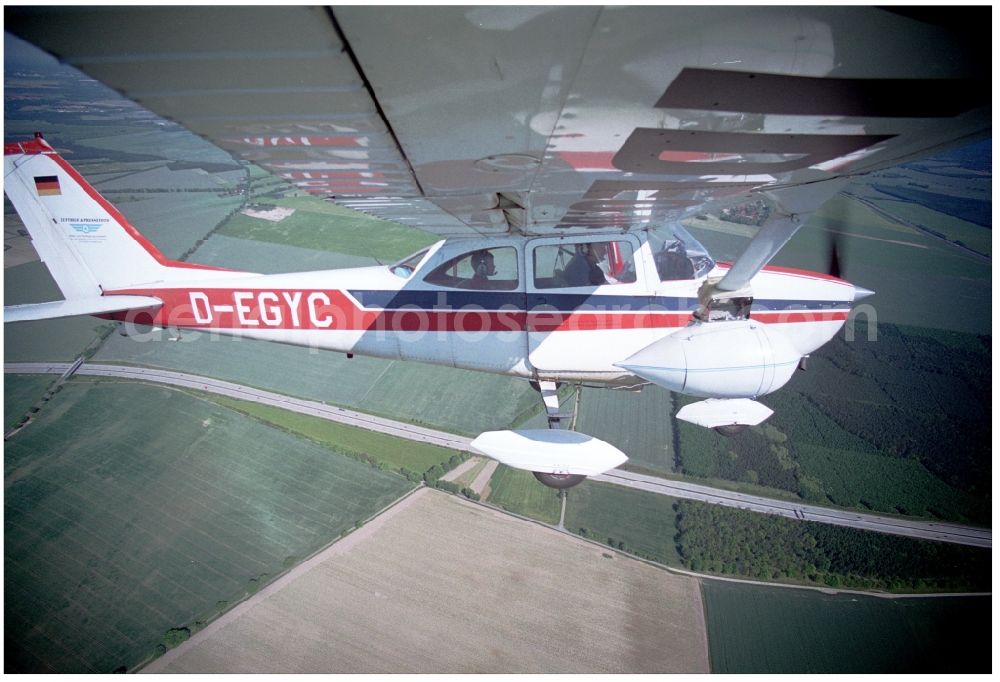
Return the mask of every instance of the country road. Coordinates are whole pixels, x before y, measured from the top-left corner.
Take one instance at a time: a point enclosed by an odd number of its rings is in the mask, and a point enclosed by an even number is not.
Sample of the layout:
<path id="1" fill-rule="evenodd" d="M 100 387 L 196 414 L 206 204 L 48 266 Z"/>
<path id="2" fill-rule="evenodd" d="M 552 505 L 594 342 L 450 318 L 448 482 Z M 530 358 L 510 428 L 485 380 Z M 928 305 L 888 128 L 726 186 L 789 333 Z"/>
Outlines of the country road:
<path id="1" fill-rule="evenodd" d="M 675 497 L 787 517 L 792 519 L 813 521 L 914 538 L 989 548 L 992 544 L 992 529 L 863 513 L 745 494 L 693 483 L 651 476 L 616 469 L 591 478 L 595 480 Z M 198 390 L 255 402 L 399 437 L 472 453 L 469 438 L 338 407 L 207 377 L 153 368 L 84 363 L 75 370 L 77 374 L 157 383 Z M 72 363 L 7 363 L 4 368 L 6 374 L 65 374 Z"/>

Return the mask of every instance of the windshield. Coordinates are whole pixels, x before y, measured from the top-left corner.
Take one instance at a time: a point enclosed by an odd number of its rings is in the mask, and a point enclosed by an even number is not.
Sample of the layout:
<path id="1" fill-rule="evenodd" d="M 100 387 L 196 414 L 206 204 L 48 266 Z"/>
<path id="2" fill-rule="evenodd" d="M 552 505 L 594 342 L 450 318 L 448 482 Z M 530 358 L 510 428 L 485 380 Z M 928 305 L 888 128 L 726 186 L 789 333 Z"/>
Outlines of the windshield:
<path id="1" fill-rule="evenodd" d="M 659 275 L 661 281 L 668 281 L 699 278 L 708 274 L 715 264 L 705 248 L 679 223 L 672 223 L 656 228 L 649 229 L 647 234 Z"/>
<path id="2" fill-rule="evenodd" d="M 410 256 L 388 267 L 391 273 L 405 279 L 410 277 L 429 250 L 425 248 Z"/>

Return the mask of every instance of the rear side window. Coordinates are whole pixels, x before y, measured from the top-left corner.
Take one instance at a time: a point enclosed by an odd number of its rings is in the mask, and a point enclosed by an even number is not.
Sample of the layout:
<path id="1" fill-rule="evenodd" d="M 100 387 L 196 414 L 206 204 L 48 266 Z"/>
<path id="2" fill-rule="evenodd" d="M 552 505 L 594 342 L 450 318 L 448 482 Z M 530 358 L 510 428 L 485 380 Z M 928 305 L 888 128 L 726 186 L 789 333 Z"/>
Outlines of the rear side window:
<path id="1" fill-rule="evenodd" d="M 423 279 L 427 283 L 447 287 L 474 290 L 517 290 L 519 282 L 517 251 L 512 247 L 496 247 L 471 251 L 449 260 L 436 268 Z"/>

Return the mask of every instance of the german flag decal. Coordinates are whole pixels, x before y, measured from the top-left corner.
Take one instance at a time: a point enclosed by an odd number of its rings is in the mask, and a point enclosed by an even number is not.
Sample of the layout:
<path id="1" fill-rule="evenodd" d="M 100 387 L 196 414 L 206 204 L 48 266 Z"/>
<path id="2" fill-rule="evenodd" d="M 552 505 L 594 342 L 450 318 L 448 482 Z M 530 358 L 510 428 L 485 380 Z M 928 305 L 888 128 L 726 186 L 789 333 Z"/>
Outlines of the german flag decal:
<path id="1" fill-rule="evenodd" d="M 36 190 L 39 196 L 45 196 L 60 195 L 61 193 L 59 182 L 57 176 L 36 176 L 34 179 Z"/>

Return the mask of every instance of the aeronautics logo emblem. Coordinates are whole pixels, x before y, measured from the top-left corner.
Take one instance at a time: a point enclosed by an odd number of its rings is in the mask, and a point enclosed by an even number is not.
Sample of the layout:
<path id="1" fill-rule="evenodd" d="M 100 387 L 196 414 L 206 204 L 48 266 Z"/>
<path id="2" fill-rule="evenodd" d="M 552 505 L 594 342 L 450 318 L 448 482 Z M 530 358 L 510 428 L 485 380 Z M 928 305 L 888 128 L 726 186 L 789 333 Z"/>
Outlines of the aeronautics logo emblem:
<path id="1" fill-rule="evenodd" d="M 103 236 L 97 237 L 91 237 L 110 221 L 106 218 L 62 218 L 61 222 L 67 225 L 75 234 L 70 236 L 78 239 L 86 237 L 103 239 Z"/>
<path id="2" fill-rule="evenodd" d="M 97 223 L 70 223 L 70 227 L 77 232 L 84 234 L 90 234 L 100 230 L 101 224 Z"/>

